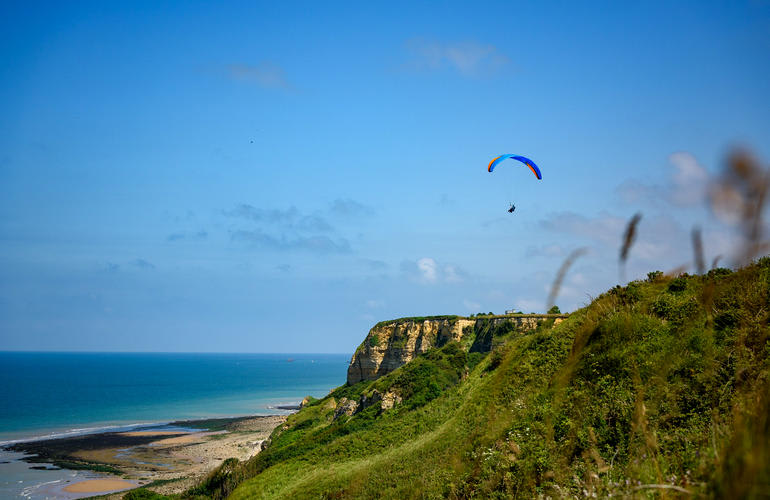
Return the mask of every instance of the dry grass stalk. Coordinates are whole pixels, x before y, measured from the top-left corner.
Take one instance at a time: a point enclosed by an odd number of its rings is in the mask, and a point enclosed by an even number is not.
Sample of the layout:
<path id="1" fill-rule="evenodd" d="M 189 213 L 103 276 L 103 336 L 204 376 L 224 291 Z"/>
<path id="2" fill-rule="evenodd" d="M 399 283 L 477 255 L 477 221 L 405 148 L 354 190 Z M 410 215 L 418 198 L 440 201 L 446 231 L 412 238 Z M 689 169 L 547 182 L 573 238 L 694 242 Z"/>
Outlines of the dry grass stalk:
<path id="1" fill-rule="evenodd" d="M 624 276 L 624 267 L 627 260 L 630 249 L 635 240 L 636 234 L 636 228 L 641 219 L 642 214 L 638 212 L 633 215 L 626 227 L 623 238 L 623 242 L 620 251 L 619 258 L 619 262 L 621 269 L 621 276 L 620 282 L 625 281 Z"/>
<path id="2" fill-rule="evenodd" d="M 679 276 L 687 270 L 688 266 L 688 264 L 683 264 L 681 265 L 676 267 L 664 273 L 665 276 L 669 278 L 677 277 Z"/>
<path id="3" fill-rule="evenodd" d="M 557 297 L 567 272 L 576 259 L 587 253 L 587 249 L 585 247 L 581 247 L 572 251 L 567 257 L 558 271 L 550 291 L 547 301 L 547 310 L 554 306 L 556 298 Z"/>
<path id="4" fill-rule="evenodd" d="M 745 152 L 737 152 L 732 154 L 721 177 L 711 188 L 710 199 L 711 208 L 714 213 L 737 224 L 742 232 L 743 238 L 742 246 L 735 260 L 734 265 L 743 266 L 747 264 L 760 253 L 767 248 L 767 243 L 763 243 L 763 216 L 764 206 L 770 186 L 770 175 L 766 169 L 762 168 L 754 158 Z"/>
<path id="5" fill-rule="evenodd" d="M 705 273 L 705 263 L 702 240 L 700 227 L 694 227 L 691 234 L 694 256 L 695 268 L 697 274 L 701 275 Z"/>
<path id="6" fill-rule="evenodd" d="M 645 484 L 634 487 L 634 491 L 640 491 L 646 489 L 659 489 L 664 490 L 668 489 L 676 491 L 681 493 L 688 494 L 692 494 L 692 492 L 684 488 L 675 485 L 661 484 Z"/>

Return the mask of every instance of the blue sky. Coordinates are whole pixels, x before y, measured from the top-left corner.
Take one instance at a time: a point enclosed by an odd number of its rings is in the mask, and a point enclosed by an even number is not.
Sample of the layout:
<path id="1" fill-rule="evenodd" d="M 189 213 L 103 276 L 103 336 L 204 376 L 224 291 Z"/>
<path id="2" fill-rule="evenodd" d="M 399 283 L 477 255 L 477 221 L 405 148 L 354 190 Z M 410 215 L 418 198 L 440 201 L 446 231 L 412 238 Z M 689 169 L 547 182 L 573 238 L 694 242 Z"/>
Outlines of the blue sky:
<path id="1" fill-rule="evenodd" d="M 542 2 L 406 3 L 172 2 L 5 2 L 0 9 L 0 328 L 0 350 L 351 352 L 377 320 L 414 315 L 543 310 L 551 282 L 568 252 L 585 245 L 591 251 L 573 265 L 556 304 L 573 311 L 619 281 L 617 254 L 625 222 L 637 211 L 644 213 L 625 279 L 690 264 L 690 227 L 703 226 L 707 258 L 734 251 L 735 230 L 705 209 L 705 191 L 733 147 L 746 147 L 766 163 L 770 150 L 770 2 Z M 502 153 L 524 154 L 537 162 L 544 174 L 541 182 L 513 161 L 487 174 L 488 160 Z M 518 205 L 515 215 L 505 213 L 510 201 Z"/>

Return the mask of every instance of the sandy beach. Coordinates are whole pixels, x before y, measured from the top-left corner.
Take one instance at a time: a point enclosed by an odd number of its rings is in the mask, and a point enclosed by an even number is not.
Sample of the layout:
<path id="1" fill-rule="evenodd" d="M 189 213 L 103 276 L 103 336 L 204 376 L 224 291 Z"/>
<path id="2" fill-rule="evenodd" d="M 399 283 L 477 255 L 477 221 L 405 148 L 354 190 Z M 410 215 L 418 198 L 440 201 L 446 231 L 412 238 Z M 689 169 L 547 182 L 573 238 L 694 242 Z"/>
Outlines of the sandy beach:
<path id="1" fill-rule="evenodd" d="M 118 479 L 95 479 L 93 480 L 86 480 L 69 485 L 63 488 L 64 491 L 72 493 L 104 493 L 130 489 L 136 487 L 136 483 Z"/>
<path id="2" fill-rule="evenodd" d="M 155 429 L 144 431 L 117 432 L 97 434 L 55 440 L 20 443 L 14 446 L 15 450 L 38 455 L 29 461 L 96 468 L 107 466 L 115 476 L 82 481 L 63 486 L 62 491 L 70 493 L 101 493 L 122 492 L 109 498 L 120 498 L 126 489 L 147 485 L 151 490 L 165 494 L 179 493 L 190 487 L 228 458 L 247 460 L 259 452 L 263 441 L 268 438 L 273 429 L 285 421 L 286 416 L 257 416 L 227 419 L 215 419 L 205 422 L 206 426 L 215 430 L 187 431 Z M 153 486 L 157 480 L 163 483 Z M 179 426 L 185 423 L 174 423 Z"/>

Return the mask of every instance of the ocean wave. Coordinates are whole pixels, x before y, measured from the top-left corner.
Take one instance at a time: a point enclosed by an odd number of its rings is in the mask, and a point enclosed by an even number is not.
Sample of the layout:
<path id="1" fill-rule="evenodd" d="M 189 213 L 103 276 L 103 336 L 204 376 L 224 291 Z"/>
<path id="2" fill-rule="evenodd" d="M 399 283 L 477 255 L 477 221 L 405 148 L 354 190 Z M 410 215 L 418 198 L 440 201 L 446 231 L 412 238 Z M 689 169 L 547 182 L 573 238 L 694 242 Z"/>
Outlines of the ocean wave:
<path id="1" fill-rule="evenodd" d="M 60 478 L 59 480 L 55 480 L 41 483 L 38 483 L 34 485 L 23 488 L 20 495 L 26 498 L 28 498 L 38 490 L 46 486 L 63 482 Z"/>
<path id="2" fill-rule="evenodd" d="M 180 420 L 169 420 L 150 422 L 140 422 L 125 424 L 116 424 L 88 427 L 81 427 L 38 434 L 12 439 L 0 440 L 0 449 L 14 444 L 55 439 L 61 439 L 85 435 L 112 432 L 125 432 L 139 430 L 147 430 L 159 427 L 163 428 L 170 426 L 169 430 L 188 430 L 187 428 L 176 426 L 171 426 L 172 423 L 191 422 L 223 418 L 237 418 L 255 416 L 264 416 L 272 414 L 284 414 L 295 410 L 287 407 L 298 407 L 299 401 L 267 404 L 262 408 L 271 412 L 281 412 L 279 413 L 264 413 L 256 411 L 245 414 L 240 413 L 228 415 L 217 414 L 209 416 L 202 416 Z"/>
<path id="3" fill-rule="evenodd" d="M 0 441 L 0 448 L 14 444 L 55 439 L 60 439 L 92 434 L 97 434 L 109 432 L 126 432 L 168 425 L 169 421 L 161 422 L 140 422 L 128 424 L 75 428 L 61 431 L 57 431 L 9 440 Z"/>

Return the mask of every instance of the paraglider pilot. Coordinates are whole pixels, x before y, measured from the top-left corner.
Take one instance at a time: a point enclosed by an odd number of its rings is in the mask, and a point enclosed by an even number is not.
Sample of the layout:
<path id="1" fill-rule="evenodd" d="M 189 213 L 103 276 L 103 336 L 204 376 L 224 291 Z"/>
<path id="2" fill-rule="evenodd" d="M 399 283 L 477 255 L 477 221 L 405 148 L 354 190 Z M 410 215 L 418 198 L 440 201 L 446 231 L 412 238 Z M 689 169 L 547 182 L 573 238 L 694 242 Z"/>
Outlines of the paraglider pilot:
<path id="1" fill-rule="evenodd" d="M 528 167 L 538 180 L 542 180 L 542 176 L 540 170 L 534 162 L 526 157 L 509 154 L 505 154 L 492 159 L 488 166 L 488 172 L 492 172 L 497 164 L 506 159 L 510 158 L 519 161 Z M 514 204 L 511 203 L 507 213 L 514 213 L 516 208 Z"/>

